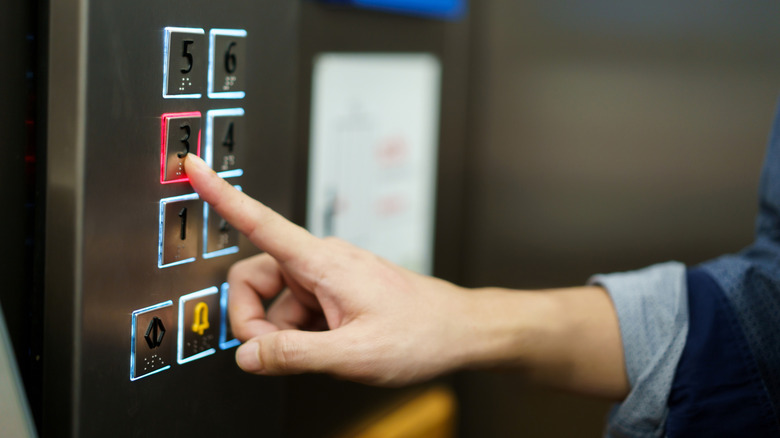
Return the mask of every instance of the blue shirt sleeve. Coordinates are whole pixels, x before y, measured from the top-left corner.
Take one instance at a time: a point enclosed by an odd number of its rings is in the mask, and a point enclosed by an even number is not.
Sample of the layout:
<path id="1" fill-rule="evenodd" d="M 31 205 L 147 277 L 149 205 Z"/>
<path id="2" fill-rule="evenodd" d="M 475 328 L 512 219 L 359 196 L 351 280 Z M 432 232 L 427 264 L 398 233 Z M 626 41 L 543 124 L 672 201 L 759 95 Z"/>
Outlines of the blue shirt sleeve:
<path id="1" fill-rule="evenodd" d="M 688 329 L 688 306 L 686 284 L 686 266 L 678 262 L 668 262 L 636 271 L 593 276 L 588 283 L 602 286 L 609 292 L 618 316 L 626 366 L 631 390 L 627 398 L 612 409 L 606 433 L 607 437 L 658 437 L 664 435 L 668 408 L 667 404 L 673 381 L 677 364 L 684 348 Z"/>

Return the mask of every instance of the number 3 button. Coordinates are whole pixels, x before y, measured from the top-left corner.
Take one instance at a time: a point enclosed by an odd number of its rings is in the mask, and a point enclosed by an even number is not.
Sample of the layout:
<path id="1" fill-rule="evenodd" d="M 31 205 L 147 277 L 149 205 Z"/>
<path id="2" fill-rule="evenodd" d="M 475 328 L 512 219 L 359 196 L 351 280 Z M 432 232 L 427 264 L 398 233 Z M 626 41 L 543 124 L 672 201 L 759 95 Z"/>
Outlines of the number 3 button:
<path id="1" fill-rule="evenodd" d="M 203 93 L 207 51 L 205 41 L 205 30 L 197 28 L 166 27 L 164 39 L 163 98 L 200 98 Z"/>
<path id="2" fill-rule="evenodd" d="M 161 184 L 188 181 L 184 170 L 183 161 L 185 156 L 190 153 L 200 156 L 201 112 L 190 112 L 186 113 L 170 113 L 162 115 L 161 152 Z"/>
<path id="3" fill-rule="evenodd" d="M 210 34 L 209 55 L 208 98 L 242 99 L 245 95 L 244 88 L 244 67 L 246 60 L 244 43 L 248 32 L 240 29 L 211 29 Z"/>

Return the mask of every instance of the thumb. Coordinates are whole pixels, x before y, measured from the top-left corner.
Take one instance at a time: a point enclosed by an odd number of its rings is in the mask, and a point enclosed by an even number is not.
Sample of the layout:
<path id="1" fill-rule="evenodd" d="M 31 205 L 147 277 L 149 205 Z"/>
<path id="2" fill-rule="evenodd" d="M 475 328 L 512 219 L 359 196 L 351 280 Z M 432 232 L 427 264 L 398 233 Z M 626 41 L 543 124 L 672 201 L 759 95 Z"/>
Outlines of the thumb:
<path id="1" fill-rule="evenodd" d="M 328 372 L 337 366 L 338 362 L 343 362 L 342 355 L 342 348 L 338 345 L 337 338 L 333 335 L 334 331 L 312 332 L 293 330 L 283 330 L 265 334 L 249 340 L 239 347 L 236 353 L 236 361 L 241 369 L 250 373 L 266 375 L 277 375 L 298 374 L 308 372 Z"/>

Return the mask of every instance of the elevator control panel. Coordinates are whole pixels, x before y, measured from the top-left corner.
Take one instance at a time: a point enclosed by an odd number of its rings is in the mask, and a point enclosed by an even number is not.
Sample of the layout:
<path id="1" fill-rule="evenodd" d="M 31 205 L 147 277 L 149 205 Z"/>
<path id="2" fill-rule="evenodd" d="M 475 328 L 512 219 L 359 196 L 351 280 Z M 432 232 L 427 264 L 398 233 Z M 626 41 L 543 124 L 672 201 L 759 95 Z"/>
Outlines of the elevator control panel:
<path id="1" fill-rule="evenodd" d="M 223 180 L 290 218 L 295 204 L 297 91 L 298 2 L 222 0 L 120 1 L 57 0 L 51 2 L 47 131 L 59 134 L 47 136 L 46 257 L 47 262 L 44 349 L 46 381 L 42 424 L 52 426 L 42 436 L 237 436 L 262 424 L 263 436 L 280 437 L 283 381 L 246 374 L 235 363 L 235 350 L 239 342 L 230 330 L 228 270 L 235 263 L 260 252 L 192 189 L 184 164 L 188 154 L 201 156 Z"/>

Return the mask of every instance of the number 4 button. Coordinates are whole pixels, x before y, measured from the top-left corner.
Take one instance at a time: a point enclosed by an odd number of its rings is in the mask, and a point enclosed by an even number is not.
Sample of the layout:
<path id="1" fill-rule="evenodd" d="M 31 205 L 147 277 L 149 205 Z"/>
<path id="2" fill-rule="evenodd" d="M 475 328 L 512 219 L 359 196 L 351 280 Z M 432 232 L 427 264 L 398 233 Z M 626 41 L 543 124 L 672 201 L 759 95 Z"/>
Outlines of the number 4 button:
<path id="1" fill-rule="evenodd" d="M 247 31 L 239 29 L 212 29 L 209 34 L 209 59 L 208 98 L 216 98 L 239 99 L 245 96 L 244 88 L 245 64 L 246 60 L 245 51 L 245 43 Z"/>
<path id="2" fill-rule="evenodd" d="M 244 126 L 243 121 L 244 111 L 241 107 L 228 109 L 212 110 L 207 112 L 206 123 L 206 146 L 204 154 L 205 161 L 223 178 L 236 177 L 243 175 L 241 167 L 241 157 L 245 148 L 244 139 Z"/>
<path id="3" fill-rule="evenodd" d="M 204 84 L 203 80 L 205 75 L 207 64 L 207 52 L 205 42 L 205 30 L 198 28 L 166 27 L 164 39 L 163 76 L 163 98 L 200 98 L 203 92 Z"/>

